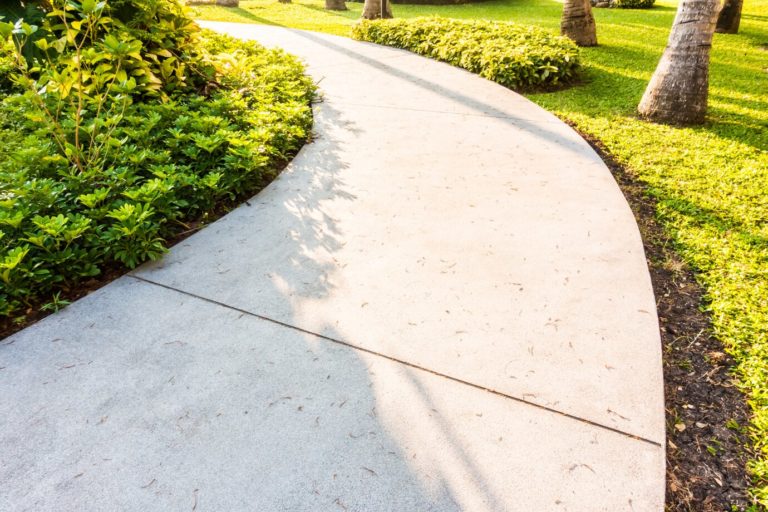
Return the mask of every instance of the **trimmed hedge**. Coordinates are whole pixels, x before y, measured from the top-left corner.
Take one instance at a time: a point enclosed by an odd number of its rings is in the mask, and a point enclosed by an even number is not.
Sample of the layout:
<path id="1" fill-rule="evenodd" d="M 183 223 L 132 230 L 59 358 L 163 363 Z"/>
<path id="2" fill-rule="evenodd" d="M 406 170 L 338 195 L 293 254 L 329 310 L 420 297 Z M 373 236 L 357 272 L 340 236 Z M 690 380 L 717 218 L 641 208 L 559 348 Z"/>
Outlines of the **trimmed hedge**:
<path id="1" fill-rule="evenodd" d="M 73 133 L 78 113 L 60 90 L 29 90 L 23 71 L 10 69 L 8 55 L 15 47 L 6 43 L 0 49 L 0 84 L 9 77 L 14 81 L 13 92 L 0 92 L 0 230 L 0 318 L 21 316 L 52 300 L 47 309 L 60 305 L 59 294 L 76 290 L 81 283 L 115 266 L 130 268 L 165 253 L 166 241 L 194 228 L 237 198 L 250 196 L 270 181 L 281 167 L 307 140 L 312 126 L 311 105 L 315 88 L 299 60 L 281 51 L 211 33 L 201 34 L 193 23 L 182 27 L 184 43 L 165 52 L 168 60 L 151 61 L 162 71 L 173 69 L 173 73 L 156 77 L 142 67 L 136 76 L 145 82 L 128 77 L 109 86 L 92 85 L 95 96 L 110 96 L 102 111 L 82 111 L 79 147 Z M 142 32 L 142 27 L 130 27 L 148 41 L 132 45 L 142 50 L 120 57 L 129 64 L 157 53 L 149 39 L 164 37 L 169 32 Z M 63 109 L 58 121 L 45 115 L 44 104 Z M 91 43 L 97 50 L 112 44 L 109 34 Z M 75 166 L 75 157 L 84 158 L 104 146 L 84 167 Z M 73 3 L 66 15 L 87 19 Z M 67 52 L 59 60 L 76 71 Z M 34 80 L 52 80 L 42 73 Z M 102 59 L 97 71 L 105 73 Z M 141 83 L 158 86 L 141 88 Z"/>
<path id="2" fill-rule="evenodd" d="M 576 78 L 580 67 L 580 51 L 574 43 L 565 37 L 554 35 L 540 28 L 493 21 L 466 21 L 435 17 L 385 20 L 364 20 L 353 28 L 353 38 L 404 49 L 463 68 L 512 89 L 544 88 L 564 84 Z"/>

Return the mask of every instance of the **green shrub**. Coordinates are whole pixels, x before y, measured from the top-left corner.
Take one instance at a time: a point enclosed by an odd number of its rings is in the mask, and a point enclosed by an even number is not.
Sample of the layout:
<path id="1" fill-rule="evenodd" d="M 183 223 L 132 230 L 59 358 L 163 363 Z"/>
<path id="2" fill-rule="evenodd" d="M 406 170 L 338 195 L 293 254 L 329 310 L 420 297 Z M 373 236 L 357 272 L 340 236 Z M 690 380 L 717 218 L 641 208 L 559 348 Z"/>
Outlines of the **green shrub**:
<path id="1" fill-rule="evenodd" d="M 36 0 L 26 1 L 22 4 L 21 0 L 5 0 L 0 7 L 0 19 L 14 23 L 20 19 L 22 19 L 29 24 L 41 26 L 46 16 L 46 12 L 41 7 L 40 2 Z M 34 44 L 34 40 L 43 34 L 35 34 L 27 45 L 22 49 L 22 53 L 28 60 L 34 57 L 39 57 L 43 55 Z"/>
<path id="2" fill-rule="evenodd" d="M 419 54 L 461 67 L 512 89 L 535 88 L 553 86 L 573 80 L 579 69 L 579 50 L 576 45 L 566 38 L 554 35 L 543 29 L 493 21 L 468 21 L 432 17 L 424 18 L 385 20 L 364 20 L 353 28 L 353 38 L 409 50 Z"/>
<path id="3" fill-rule="evenodd" d="M 656 0 L 613 0 L 612 7 L 615 7 L 629 9 L 645 9 L 652 8 Z"/>
<path id="4" fill-rule="evenodd" d="M 16 68 L 13 43 L 8 40 L 4 41 L 0 39 L 0 95 L 9 93 L 12 89 L 13 85 L 11 77 Z"/>
<path id="5" fill-rule="evenodd" d="M 176 18 L 149 28 L 145 21 L 177 3 L 140 1 L 133 4 L 159 8 L 123 22 L 109 14 L 120 13 L 96 2 L 68 3 L 50 12 L 45 27 L 0 25 L 23 47 L 24 38 L 43 31 L 36 45 L 44 54 L 10 72 L 18 90 L 0 96 L 0 153 L 8 156 L 0 160 L 0 315 L 14 315 L 101 273 L 106 266 L 122 265 L 129 268 L 163 254 L 167 240 L 207 218 L 214 209 L 257 191 L 273 178 L 279 166 L 300 148 L 311 130 L 311 100 L 315 89 L 298 60 L 280 51 L 212 34 L 201 35 L 190 20 Z M 62 41 L 59 32 L 64 22 L 79 27 Z"/>
<path id="6" fill-rule="evenodd" d="M 113 0 L 109 2 L 84 1 L 80 3 L 61 0 L 49 0 L 45 2 L 29 3 L 20 17 L 11 15 L 3 30 L 8 31 L 12 23 L 23 22 L 27 25 L 15 26 L 14 37 L 31 69 L 37 64 L 42 72 L 65 63 L 67 56 L 77 52 L 77 59 L 84 57 L 104 61 L 103 55 L 92 56 L 88 51 L 105 51 L 110 54 L 107 63 L 117 57 L 134 59 L 130 64 L 143 70 L 124 68 L 137 83 L 136 93 L 163 96 L 172 91 L 190 85 L 202 86 L 205 81 L 211 78 L 209 69 L 199 53 L 195 40 L 199 31 L 194 21 L 186 16 L 178 0 Z M 128 53 L 120 54 L 123 49 Z M 25 30 L 25 26 L 33 29 Z"/>

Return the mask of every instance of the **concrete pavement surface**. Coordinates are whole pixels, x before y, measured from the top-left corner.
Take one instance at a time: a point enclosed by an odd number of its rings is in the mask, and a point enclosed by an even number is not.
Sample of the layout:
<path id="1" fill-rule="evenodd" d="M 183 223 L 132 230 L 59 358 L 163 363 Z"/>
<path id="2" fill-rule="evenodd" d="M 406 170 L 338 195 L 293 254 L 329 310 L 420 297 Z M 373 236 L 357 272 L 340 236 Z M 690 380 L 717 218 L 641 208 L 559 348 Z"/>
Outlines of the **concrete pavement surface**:
<path id="1" fill-rule="evenodd" d="M 631 211 L 603 162 L 570 127 L 519 95 L 462 70 L 402 51 L 337 37 L 275 27 L 206 22 L 204 26 L 285 49 L 305 60 L 324 97 L 315 107 L 315 138 L 268 188 L 231 213 L 175 247 L 160 261 L 147 265 L 0 343 L 0 510 L 124 510 L 575 511 L 664 510 L 664 411 L 661 357 L 655 302 L 639 233 Z"/>

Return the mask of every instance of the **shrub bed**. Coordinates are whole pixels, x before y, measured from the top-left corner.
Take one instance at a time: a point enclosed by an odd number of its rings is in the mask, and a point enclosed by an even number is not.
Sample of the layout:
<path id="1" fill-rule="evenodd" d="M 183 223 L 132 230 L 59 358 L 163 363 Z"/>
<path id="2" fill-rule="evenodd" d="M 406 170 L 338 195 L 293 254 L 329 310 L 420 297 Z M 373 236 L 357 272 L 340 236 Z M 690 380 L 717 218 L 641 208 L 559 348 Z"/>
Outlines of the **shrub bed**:
<path id="1" fill-rule="evenodd" d="M 537 27 L 516 25 L 509 23 L 479 20 L 469 21 L 431 17 L 421 18 L 386 20 L 364 20 L 353 28 L 353 38 L 404 49 L 460 67 L 513 89 L 545 88 L 569 82 L 576 78 L 579 68 L 579 49 L 572 41 Z"/>
<path id="2" fill-rule="evenodd" d="M 84 0 L 81 4 L 56 2 L 42 27 L 3 24 L 0 29 L 24 50 L 33 34 L 37 36 L 32 60 L 16 59 L 20 63 L 9 74 L 14 84 L 13 92 L 0 93 L 0 237 L 0 316 L 20 316 L 114 265 L 130 268 L 163 255 L 167 241 L 235 199 L 255 193 L 274 177 L 280 165 L 299 149 L 309 135 L 314 87 L 298 60 L 280 51 L 210 33 L 201 33 L 176 3 L 147 0 L 116 1 L 110 6 Z M 11 54 L 17 46 L 2 46 L 5 56 L 0 59 L 0 86 Z M 79 33 L 62 41 L 62 23 L 81 28 Z"/>

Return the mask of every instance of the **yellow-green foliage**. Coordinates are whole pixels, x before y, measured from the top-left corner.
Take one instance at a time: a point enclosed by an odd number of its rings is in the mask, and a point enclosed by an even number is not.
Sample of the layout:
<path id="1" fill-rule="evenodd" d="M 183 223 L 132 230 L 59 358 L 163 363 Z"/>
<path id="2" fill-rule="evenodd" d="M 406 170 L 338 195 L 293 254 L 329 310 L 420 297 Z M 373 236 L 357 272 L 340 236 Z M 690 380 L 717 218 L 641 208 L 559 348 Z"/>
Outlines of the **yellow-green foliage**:
<path id="1" fill-rule="evenodd" d="M 354 38 L 409 50 L 422 55 L 458 66 L 508 87 L 515 89 L 551 86 L 569 82 L 576 77 L 579 66 L 579 49 L 572 41 L 539 28 L 508 23 L 479 20 L 475 21 L 466 21 L 435 17 L 425 18 L 382 20 L 365 20 L 353 27 L 352 34 Z"/>
<path id="2" fill-rule="evenodd" d="M 13 51 L 13 44 L 10 40 L 0 41 L 0 94 L 9 92 L 13 86 L 11 76 L 16 67 Z"/>
<path id="3" fill-rule="evenodd" d="M 17 62 L 8 74 L 15 88 L 0 94 L 0 242 L 0 315 L 16 315 L 99 273 L 107 266 L 121 265 L 130 268 L 164 253 L 166 241 L 228 202 L 252 194 L 271 180 L 280 164 L 296 152 L 309 135 L 314 87 L 298 60 L 278 50 L 211 34 L 200 39 L 196 25 L 189 19 L 158 20 L 148 33 L 137 24 L 127 28 L 101 4 L 56 1 L 46 24 L 41 27 L 25 23 L 14 26 L 0 23 L 0 34 L 13 37 L 19 43 L 3 46 L 4 62 Z M 40 52 L 27 58 L 18 51 L 40 31 L 45 34 L 33 41 Z M 56 37 L 64 24 L 72 26 L 71 37 Z"/>

